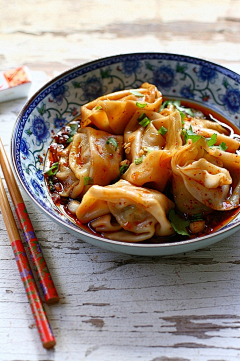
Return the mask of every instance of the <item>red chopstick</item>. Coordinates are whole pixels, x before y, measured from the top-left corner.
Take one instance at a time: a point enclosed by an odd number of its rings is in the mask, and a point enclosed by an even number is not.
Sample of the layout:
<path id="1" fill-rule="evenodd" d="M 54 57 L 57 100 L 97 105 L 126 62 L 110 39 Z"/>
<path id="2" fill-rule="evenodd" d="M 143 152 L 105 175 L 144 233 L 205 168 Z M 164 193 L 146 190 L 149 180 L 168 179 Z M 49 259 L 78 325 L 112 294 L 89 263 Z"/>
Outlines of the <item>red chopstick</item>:
<path id="1" fill-rule="evenodd" d="M 36 323 L 41 340 L 44 348 L 48 349 L 55 346 L 56 342 L 40 298 L 39 296 L 37 287 L 31 271 L 31 270 L 23 245 L 21 241 L 18 229 L 6 194 L 1 177 L 0 178 L 0 204 L 3 217 L 8 233 L 15 258 L 17 263 L 21 278 L 25 288 L 27 295 Z"/>
<path id="2" fill-rule="evenodd" d="M 49 304 L 57 303 L 59 301 L 59 297 L 54 284 L 49 270 L 46 262 L 43 255 L 40 245 L 36 236 L 30 219 L 21 194 L 14 176 L 4 147 L 0 137 L 0 161 L 3 172 L 12 201 L 15 207 L 15 210 L 22 229 L 26 241 L 30 252 L 33 263 L 36 269 L 37 274 L 44 296 L 46 303 Z"/>

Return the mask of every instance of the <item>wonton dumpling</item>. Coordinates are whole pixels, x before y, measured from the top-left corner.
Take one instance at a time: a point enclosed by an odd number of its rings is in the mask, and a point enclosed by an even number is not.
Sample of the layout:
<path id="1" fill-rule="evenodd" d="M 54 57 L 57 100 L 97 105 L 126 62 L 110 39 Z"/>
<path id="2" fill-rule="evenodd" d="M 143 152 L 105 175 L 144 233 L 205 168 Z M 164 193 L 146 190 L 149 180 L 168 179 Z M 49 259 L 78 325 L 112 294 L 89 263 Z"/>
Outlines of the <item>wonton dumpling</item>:
<path id="1" fill-rule="evenodd" d="M 69 155 L 72 145 L 71 143 L 68 147 L 62 150 L 58 151 L 59 162 L 59 169 L 57 173 L 56 172 L 56 177 L 61 181 L 63 188 L 61 192 L 58 193 L 62 196 L 67 197 L 72 196 L 72 198 L 77 198 L 81 193 L 83 188 L 80 181 L 79 180 L 71 169 L 69 165 Z"/>
<path id="2" fill-rule="evenodd" d="M 215 158 L 220 159 L 223 164 L 223 167 L 227 169 L 229 172 L 232 179 L 231 190 L 231 194 L 228 198 L 224 200 L 223 204 L 223 208 L 226 209 L 230 209 L 235 208 L 239 206 L 240 192 L 240 155 L 236 154 L 228 153 L 214 147 L 213 147 L 209 149 L 209 154 L 212 156 L 217 157 Z"/>
<path id="3" fill-rule="evenodd" d="M 227 152 L 231 152 L 234 153 L 239 149 L 240 143 L 235 139 L 229 137 L 228 134 L 229 132 L 219 124 L 213 121 L 202 119 L 196 118 L 192 118 L 190 121 L 186 120 L 184 122 L 184 129 L 188 129 L 192 127 L 193 132 L 206 138 L 211 138 L 211 137 L 214 133 L 217 134 L 217 140 L 216 145 L 220 145 L 223 141 L 226 144 L 227 148 Z"/>
<path id="4" fill-rule="evenodd" d="M 72 143 L 67 149 L 61 152 L 66 156 L 60 159 L 60 171 L 55 175 L 63 181 L 66 177 L 65 183 L 69 180 L 73 180 L 74 190 L 67 187 L 69 190 L 65 196 L 71 196 L 71 198 L 75 198 L 86 191 L 90 186 L 87 184 L 107 185 L 118 177 L 119 173 L 120 162 L 122 161 L 123 149 L 123 137 L 112 135 L 106 132 L 87 127 L 87 128 L 82 129 L 74 135 Z M 108 138 L 114 138 L 117 142 L 117 148 L 116 151 L 111 144 L 107 144 Z"/>
<path id="5" fill-rule="evenodd" d="M 75 134 L 73 138 L 72 145 L 69 155 L 69 164 L 76 177 L 84 184 L 84 178 L 89 177 L 93 184 L 106 185 L 112 182 L 119 174 L 119 165 L 122 160 L 123 152 L 123 137 L 120 135 L 113 135 L 103 131 L 88 127 L 86 128 L 80 129 L 79 133 Z M 114 139 L 117 143 L 117 148 L 116 150 L 112 144 L 107 144 L 108 139 Z"/>
<path id="6" fill-rule="evenodd" d="M 107 132 L 114 134 L 122 134 L 126 125 L 136 110 L 140 108 L 136 105 L 139 103 L 146 104 L 144 108 L 146 110 L 155 111 L 159 111 L 162 101 L 162 96 L 156 87 L 157 86 L 147 83 L 143 83 L 140 88 L 120 91 L 102 96 L 87 104 L 81 107 L 81 127 L 83 128 L 92 123 L 98 128 Z M 142 97 L 133 94 L 137 92 L 142 94 Z"/>
<path id="7" fill-rule="evenodd" d="M 240 179 L 239 169 L 237 172 L 237 180 L 238 182 L 234 191 L 234 197 L 230 196 L 232 184 L 232 178 L 228 168 L 234 168 L 238 169 L 240 164 L 240 157 L 232 153 L 222 152 L 216 148 L 210 149 L 205 140 L 201 139 L 194 143 L 190 140 L 188 143 L 175 153 L 172 160 L 173 180 L 173 192 L 176 204 L 179 210 L 184 213 L 191 214 L 189 215 L 207 211 L 211 209 L 218 210 L 227 210 L 237 207 L 239 203 Z M 229 167 L 226 167 L 227 162 Z"/>
<path id="8" fill-rule="evenodd" d="M 160 236 L 168 236 L 174 233 L 171 224 L 166 217 L 169 211 L 174 208 L 174 203 L 161 193 L 150 189 L 137 187 L 124 180 L 120 180 L 115 184 L 103 187 L 99 186 L 92 186 L 85 194 L 76 212 L 77 218 L 83 223 L 87 223 L 92 221 L 91 226 L 97 230 L 102 232 L 105 237 L 123 241 L 134 242 L 142 241 L 150 238 L 155 235 Z M 101 215 L 96 219 L 99 207 L 99 201 L 104 202 Z M 112 215 L 116 221 L 111 222 L 111 217 L 105 215 Z"/>
<path id="9" fill-rule="evenodd" d="M 132 163 L 123 176 L 124 179 L 136 185 L 141 186 L 147 183 L 153 188 L 158 190 L 163 191 L 172 172 L 171 169 L 171 159 L 174 153 L 182 144 L 181 134 L 182 128 L 180 113 L 177 111 L 172 112 L 169 116 L 163 116 L 158 113 L 150 112 L 144 112 L 151 121 L 145 128 L 140 125 L 138 119 L 143 112 L 144 111 L 137 111 L 126 127 L 124 134 L 125 148 L 126 156 Z M 164 136 L 157 131 L 162 127 L 168 129 Z M 142 162 L 139 164 L 135 164 L 135 160 L 142 157 Z"/>

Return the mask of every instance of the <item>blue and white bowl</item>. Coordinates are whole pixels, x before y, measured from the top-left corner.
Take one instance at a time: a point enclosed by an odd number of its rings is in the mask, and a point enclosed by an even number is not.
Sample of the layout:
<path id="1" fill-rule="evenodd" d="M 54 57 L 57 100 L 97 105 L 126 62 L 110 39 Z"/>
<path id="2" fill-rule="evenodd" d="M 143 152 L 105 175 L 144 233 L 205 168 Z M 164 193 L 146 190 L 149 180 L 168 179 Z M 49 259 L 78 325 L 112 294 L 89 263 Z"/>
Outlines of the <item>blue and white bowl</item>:
<path id="1" fill-rule="evenodd" d="M 219 65 L 203 60 L 187 56 L 162 53 L 135 53 L 108 57 L 78 66 L 63 73 L 47 83 L 26 103 L 18 117 L 13 131 L 11 149 L 11 156 L 16 174 L 23 188 L 35 204 L 46 214 L 59 224 L 65 227 L 77 237 L 91 244 L 113 251 L 139 255 L 169 255 L 199 249 L 214 243 L 230 235 L 240 229 L 240 216 L 238 216 L 217 232 L 206 236 L 180 242 L 153 244 L 127 243 L 105 239 L 94 235 L 78 227 L 54 208 L 49 199 L 43 175 L 44 160 L 53 135 L 57 133 L 63 125 L 67 123 L 79 114 L 82 105 L 104 94 L 127 88 L 137 88 L 144 82 L 154 83 L 165 97 L 190 101 L 208 108 L 218 113 L 228 119 L 240 129 L 240 75 Z"/>

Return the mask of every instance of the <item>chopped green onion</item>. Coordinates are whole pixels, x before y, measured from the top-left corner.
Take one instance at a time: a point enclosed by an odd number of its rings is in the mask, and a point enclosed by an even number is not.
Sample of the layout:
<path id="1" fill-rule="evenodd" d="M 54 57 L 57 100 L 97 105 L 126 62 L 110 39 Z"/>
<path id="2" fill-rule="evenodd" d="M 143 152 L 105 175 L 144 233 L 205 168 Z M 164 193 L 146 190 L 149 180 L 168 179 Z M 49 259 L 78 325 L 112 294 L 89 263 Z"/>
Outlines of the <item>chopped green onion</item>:
<path id="1" fill-rule="evenodd" d="M 93 184 L 93 178 L 91 177 L 84 177 L 84 183 L 85 187 L 87 185 Z"/>
<path id="2" fill-rule="evenodd" d="M 136 105 L 140 108 L 145 108 L 147 105 L 147 103 L 142 103 L 136 102 Z"/>
<path id="3" fill-rule="evenodd" d="M 145 127 L 149 124 L 150 124 L 151 121 L 150 120 L 148 117 L 146 117 L 140 121 L 139 124 L 144 127 Z"/>
<path id="4" fill-rule="evenodd" d="M 143 97 L 144 95 L 145 94 L 138 92 L 140 91 L 132 90 L 131 89 L 130 93 L 137 97 Z"/>
<path id="5" fill-rule="evenodd" d="M 140 157 L 135 159 L 134 162 L 137 166 L 138 165 L 142 163 L 143 161 L 143 156 Z"/>
<path id="6" fill-rule="evenodd" d="M 100 106 L 100 105 L 96 107 L 95 110 L 102 110 L 103 109 L 102 106 Z"/>
<path id="7" fill-rule="evenodd" d="M 169 219 L 173 228 L 175 231 L 177 233 L 181 235 L 185 235 L 189 236 L 189 234 L 187 231 L 186 227 L 188 227 L 190 223 L 190 221 L 189 220 L 185 220 L 179 217 L 174 210 L 173 208 L 169 213 Z"/>
<path id="8" fill-rule="evenodd" d="M 138 121 L 139 121 L 143 120 L 146 116 L 146 115 L 147 114 L 143 113 L 139 116 Z"/>
<path id="9" fill-rule="evenodd" d="M 120 171 L 119 169 L 121 175 L 122 175 L 126 172 L 129 167 L 129 165 L 128 164 L 124 164 L 120 167 Z"/>
<path id="10" fill-rule="evenodd" d="M 58 173 L 59 167 L 59 163 L 57 162 L 53 164 L 49 170 L 44 173 L 44 174 L 48 176 L 52 176 L 56 175 L 57 171 Z"/>
<path id="11" fill-rule="evenodd" d="M 160 126 L 162 127 L 158 130 L 158 134 L 159 132 L 163 137 L 167 132 L 168 130 L 163 126 Z"/>
<path id="12" fill-rule="evenodd" d="M 118 146 L 118 144 L 115 138 L 111 137 L 109 137 L 106 142 L 107 145 L 109 145 L 109 144 L 113 146 L 115 151 L 117 150 Z"/>

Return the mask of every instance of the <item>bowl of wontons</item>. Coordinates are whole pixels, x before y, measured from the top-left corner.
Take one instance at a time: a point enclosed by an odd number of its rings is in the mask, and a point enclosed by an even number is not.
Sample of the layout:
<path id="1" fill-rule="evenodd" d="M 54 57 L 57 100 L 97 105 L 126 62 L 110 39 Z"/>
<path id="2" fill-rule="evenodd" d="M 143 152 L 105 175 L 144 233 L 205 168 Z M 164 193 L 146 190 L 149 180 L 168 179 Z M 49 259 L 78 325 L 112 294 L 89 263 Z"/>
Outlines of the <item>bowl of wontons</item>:
<path id="1" fill-rule="evenodd" d="M 13 166 L 20 183 L 33 202 L 50 218 L 84 241 L 108 250 L 139 255 L 169 255 L 203 248 L 229 236 L 240 228 L 239 202 L 240 192 L 240 130 L 240 76 L 232 71 L 208 61 L 181 55 L 157 53 L 136 53 L 109 57 L 78 66 L 63 73 L 50 81 L 29 99 L 18 116 L 12 135 L 11 153 Z"/>

